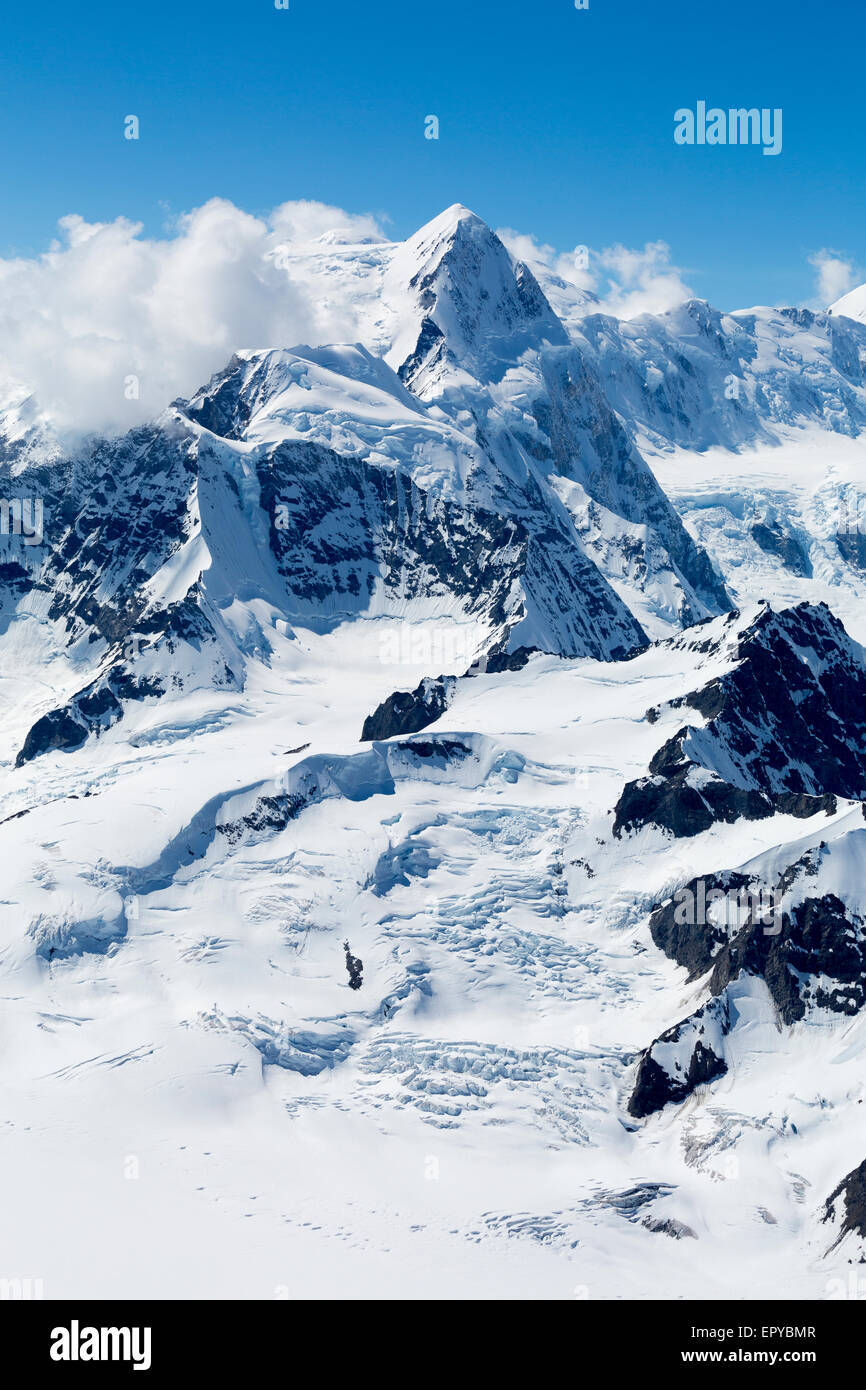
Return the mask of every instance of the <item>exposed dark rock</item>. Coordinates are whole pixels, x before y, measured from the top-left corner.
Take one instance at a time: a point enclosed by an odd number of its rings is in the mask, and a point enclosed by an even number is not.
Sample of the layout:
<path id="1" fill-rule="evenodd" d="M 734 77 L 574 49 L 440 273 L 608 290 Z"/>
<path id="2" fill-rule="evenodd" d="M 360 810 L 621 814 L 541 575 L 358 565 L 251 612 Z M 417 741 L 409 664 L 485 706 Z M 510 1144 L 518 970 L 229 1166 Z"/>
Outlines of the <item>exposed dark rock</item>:
<path id="1" fill-rule="evenodd" d="M 640 1223 L 652 1232 L 665 1234 L 676 1240 L 687 1238 L 697 1239 L 696 1232 L 688 1225 L 674 1218 L 660 1219 L 662 1218 L 645 1217 Z"/>
<path id="2" fill-rule="evenodd" d="M 665 1032 L 643 1053 L 639 1062 L 634 1089 L 628 1103 L 628 1113 L 637 1118 L 644 1118 L 662 1109 L 667 1104 L 684 1100 L 699 1086 L 709 1083 L 727 1072 L 727 1064 L 722 1055 L 722 1042 L 730 1027 L 730 1014 L 727 999 L 713 999 L 688 1018 Z"/>
<path id="3" fill-rule="evenodd" d="M 362 976 L 363 968 L 363 961 L 351 953 L 349 941 L 343 943 L 345 954 L 346 967 L 349 977 L 349 988 L 353 990 L 359 990 L 362 986 L 363 980 Z"/>
<path id="4" fill-rule="evenodd" d="M 740 789 L 714 777 L 701 780 L 700 790 L 689 784 L 690 765 L 686 765 L 673 775 L 650 777 L 627 783 L 615 809 L 614 833 L 617 837 L 650 824 L 666 829 L 677 839 L 701 834 L 718 822 L 731 824 L 742 818 L 749 820 L 765 819 L 777 814 L 787 814 L 805 820 L 821 812 L 831 815 L 837 810 L 836 798 L 830 795 L 816 797 L 786 793 L 773 794 Z"/>
<path id="5" fill-rule="evenodd" d="M 741 872 L 729 871 L 694 879 L 652 913 L 649 924 L 653 941 L 666 955 L 688 970 L 691 982 L 710 972 L 708 984 L 713 997 L 722 995 L 730 983 L 744 973 L 765 980 L 782 1022 L 789 1025 L 802 1019 L 810 1006 L 852 1015 L 866 1004 L 866 923 L 832 893 L 810 895 L 786 910 L 783 897 L 797 884 L 818 878 L 826 846 L 808 851 L 783 872 L 775 885 L 763 885 Z"/>
<path id="6" fill-rule="evenodd" d="M 410 356 L 400 365 L 399 372 L 400 379 L 410 387 L 412 383 L 422 370 L 431 368 L 438 358 L 448 355 L 445 336 L 429 316 L 424 316 L 415 348 Z"/>
<path id="7" fill-rule="evenodd" d="M 418 732 L 435 722 L 447 709 L 456 692 L 457 676 L 440 676 L 436 678 L 425 678 L 413 692 L 393 692 L 364 722 L 361 737 L 361 742 Z M 495 674 L 522 670 L 537 649 L 521 647 L 511 652 L 496 650 L 478 659 L 464 675 L 469 678 L 481 674 Z"/>
<path id="8" fill-rule="evenodd" d="M 20 595 L 31 587 L 32 579 L 31 571 L 15 561 L 0 563 L 0 588 L 6 587 L 14 596 Z"/>
<path id="9" fill-rule="evenodd" d="M 342 620 L 349 614 L 365 612 L 377 587 L 397 595 L 420 594 L 429 599 L 457 596 L 467 614 L 486 620 L 501 646 L 529 611 L 550 636 L 551 649 L 568 656 L 588 655 L 614 660 L 646 644 L 644 631 L 583 551 L 565 518 L 540 517 L 540 502 L 524 503 L 520 520 L 427 494 L 400 469 L 385 469 L 316 444 L 289 441 L 263 456 L 257 467 L 262 505 L 270 517 L 270 545 L 286 587 L 291 617 Z"/>
<path id="10" fill-rule="evenodd" d="M 106 679 L 94 683 L 76 695 L 65 708 L 47 713 L 32 726 L 16 759 L 16 768 L 49 751 L 73 751 L 82 746 L 91 735 L 103 732 L 119 721 L 123 714 L 122 699 L 141 699 L 165 694 L 163 685 L 157 680 L 136 679 L 129 671 L 118 668 Z"/>
<path id="11" fill-rule="evenodd" d="M 614 831 L 617 835 L 654 823 L 679 836 L 696 835 L 718 821 L 763 818 L 778 812 L 803 818 L 836 808 L 833 798 L 866 799 L 866 667 L 862 653 L 826 605 L 801 605 L 778 614 L 766 607 L 738 640 L 735 666 L 700 689 L 672 703 L 670 708 L 694 708 L 705 717 L 704 727 L 684 726 L 659 749 L 650 763 L 649 776 L 627 784 L 616 808 Z M 726 768 L 724 781 L 715 770 Z"/>
<path id="12" fill-rule="evenodd" d="M 445 760 L 461 760 L 472 755 L 471 748 L 459 740 L 447 737 L 442 737 L 434 740 L 426 741 L 415 740 L 399 743 L 395 746 L 401 751 L 426 760 L 435 757 L 439 757 Z"/>
<path id="13" fill-rule="evenodd" d="M 853 1232 L 866 1240 L 866 1159 L 860 1165 L 846 1176 L 826 1201 L 822 1221 L 829 1222 L 841 1221 L 839 1235 L 834 1245 L 838 1245 L 846 1235 Z"/>
<path id="14" fill-rule="evenodd" d="M 537 654 L 538 649 L 521 646 L 512 651 L 496 650 L 491 652 L 470 667 L 467 676 L 478 674 L 497 674 L 507 672 L 515 672 L 523 669 L 533 655 Z"/>
<path id="15" fill-rule="evenodd" d="M 716 710 L 705 729 L 684 732 L 679 736 L 684 754 L 713 771 L 713 755 L 733 763 L 745 788 L 820 796 L 828 793 L 853 799 L 866 798 L 866 668 L 861 651 L 826 605 L 804 604 L 777 614 L 766 607 L 739 641 L 736 666 L 721 678 L 712 694 Z"/>
<path id="16" fill-rule="evenodd" d="M 201 391 L 189 402 L 180 399 L 172 403 L 174 407 L 183 411 L 186 416 L 218 436 L 232 440 L 241 438 L 248 423 L 266 388 L 265 380 L 257 384 L 255 378 L 250 380 L 246 361 L 234 355 L 226 366 L 212 378 L 206 389 Z M 245 389 L 240 389 L 243 382 Z"/>
<path id="17" fill-rule="evenodd" d="M 710 981 L 711 992 L 718 994 L 743 972 L 764 978 L 783 1023 L 791 1025 L 805 1017 L 808 1005 L 850 1015 L 858 1013 L 866 1001 L 866 923 L 852 914 L 835 894 L 826 894 L 819 898 L 809 898 L 783 915 L 778 933 L 769 932 L 760 925 L 745 926 L 718 954 Z"/>
<path id="18" fill-rule="evenodd" d="M 387 739 L 393 736 L 415 733 L 427 727 L 445 712 L 456 688 L 456 677 L 439 677 L 435 679 L 424 679 L 413 692 L 393 692 L 364 722 L 360 741 Z"/>
<path id="19" fill-rule="evenodd" d="M 265 831 L 279 833 L 293 820 L 308 803 L 308 798 L 300 793 L 281 793 L 259 798 L 250 812 L 236 821 L 217 824 L 215 828 L 216 832 L 225 836 L 230 844 L 237 844 L 248 829 L 257 832 Z"/>
<path id="20" fill-rule="evenodd" d="M 750 529 L 751 534 L 757 545 L 766 553 L 777 557 L 790 572 L 800 577 L 812 578 L 813 570 L 808 554 L 795 535 L 762 522 L 755 522 Z"/>
<path id="21" fill-rule="evenodd" d="M 649 925 L 653 941 L 666 955 L 688 970 L 690 982 L 700 978 L 710 970 L 720 949 L 729 942 L 730 931 L 710 920 L 710 907 L 716 893 L 739 895 L 753 891 L 754 880 L 739 872 L 725 872 L 693 879 L 672 898 L 656 908 L 651 915 Z"/>
<path id="22" fill-rule="evenodd" d="M 38 720 L 28 733 L 15 761 L 17 767 L 48 751 L 60 750 L 69 751 L 80 747 L 86 740 L 89 731 L 87 726 L 64 709 L 50 712 Z"/>

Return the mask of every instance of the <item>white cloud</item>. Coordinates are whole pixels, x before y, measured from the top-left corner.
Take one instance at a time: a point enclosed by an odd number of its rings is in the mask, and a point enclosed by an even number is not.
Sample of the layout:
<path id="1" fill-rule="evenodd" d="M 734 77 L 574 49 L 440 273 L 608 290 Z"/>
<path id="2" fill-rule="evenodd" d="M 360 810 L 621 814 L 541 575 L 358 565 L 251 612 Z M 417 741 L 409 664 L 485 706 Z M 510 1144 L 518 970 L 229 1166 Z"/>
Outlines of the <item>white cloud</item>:
<path id="1" fill-rule="evenodd" d="M 605 249 L 597 257 L 601 273 L 599 295 L 605 312 L 627 320 L 643 313 L 662 313 L 695 296 L 694 292 L 683 279 L 680 269 L 671 264 L 670 246 L 661 241 L 646 244 L 641 251 L 628 249 L 619 244 Z"/>
<path id="2" fill-rule="evenodd" d="M 694 292 L 683 278 L 683 271 L 671 263 L 671 248 L 662 241 L 648 243 L 640 250 L 627 248 L 619 244 L 596 251 L 584 246 L 567 253 L 559 253 L 550 245 L 538 242 L 535 238 L 506 228 L 497 233 L 514 255 L 527 262 L 543 281 L 552 275 L 581 291 L 595 296 L 599 303 L 592 310 L 628 319 L 643 313 L 662 313 L 693 297 Z"/>
<path id="3" fill-rule="evenodd" d="M 815 284 L 816 308 L 825 309 L 860 283 L 861 277 L 852 261 L 840 253 L 824 248 L 810 255 L 809 263 L 815 271 Z"/>
<path id="4" fill-rule="evenodd" d="M 381 219 L 368 214 L 356 215 L 349 214 L 342 210 L 322 203 L 301 200 L 283 204 L 272 212 L 269 219 L 270 224 L 277 237 L 289 242 L 306 244 L 326 238 L 334 242 L 359 243 L 370 240 L 382 241 Z"/>
<path id="5" fill-rule="evenodd" d="M 521 233 L 509 228 L 497 229 L 497 234 L 513 256 L 525 262 L 535 272 L 542 271 L 541 278 L 546 278 L 545 273 L 555 276 L 583 291 L 594 293 L 598 275 L 592 268 L 592 254 L 587 247 L 576 247 L 574 251 L 561 253 L 549 244 L 539 242 L 533 235 Z"/>
<path id="6" fill-rule="evenodd" d="M 312 202 L 285 203 L 266 218 L 251 216 L 224 199 L 215 199 L 179 218 L 164 239 L 143 238 L 141 226 L 123 219 L 94 225 L 73 214 L 59 222 L 61 236 L 44 255 L 29 259 L 0 260 L 0 383 L 7 397 L 16 387 L 28 390 L 61 428 L 92 429 L 127 428 L 158 413 L 174 396 L 190 394 L 238 349 L 355 337 L 351 305 L 337 312 L 311 282 L 303 283 L 287 274 L 278 248 L 301 246 L 324 237 L 327 243 L 381 239 L 376 220 Z M 139 378 L 139 399 L 127 400 L 129 377 Z"/>

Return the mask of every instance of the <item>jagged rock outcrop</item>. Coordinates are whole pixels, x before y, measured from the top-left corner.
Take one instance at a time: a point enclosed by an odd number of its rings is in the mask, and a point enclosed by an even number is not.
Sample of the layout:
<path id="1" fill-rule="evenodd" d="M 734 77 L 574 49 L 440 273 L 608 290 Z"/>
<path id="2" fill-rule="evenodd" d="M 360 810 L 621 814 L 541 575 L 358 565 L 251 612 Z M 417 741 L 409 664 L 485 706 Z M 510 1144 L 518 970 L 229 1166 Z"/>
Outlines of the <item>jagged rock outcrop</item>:
<path id="1" fill-rule="evenodd" d="M 724 1040 L 731 1026 L 730 1012 L 726 999 L 714 999 L 687 1019 L 663 1033 L 642 1055 L 638 1064 L 634 1087 L 628 1102 L 628 1113 L 637 1118 L 642 1119 L 664 1108 L 667 1104 L 683 1101 L 700 1086 L 710 1083 L 727 1072 L 727 1066 L 724 1056 Z"/>
<path id="2" fill-rule="evenodd" d="M 823 1222 L 835 1224 L 838 1233 L 833 1246 L 840 1244 L 846 1236 L 852 1233 L 866 1241 L 866 1160 L 858 1166 L 845 1176 L 825 1202 L 822 1218 Z"/>
<path id="3" fill-rule="evenodd" d="M 435 679 L 425 678 L 413 692 L 394 692 L 365 720 L 360 741 L 386 738 L 418 732 L 434 722 L 447 708 L 456 687 L 456 677 L 439 677 Z"/>
<path id="4" fill-rule="evenodd" d="M 627 784 L 617 805 L 614 830 L 617 836 L 653 823 L 677 836 L 694 836 L 717 822 L 762 818 L 778 812 L 803 817 L 835 810 L 835 798 L 866 799 L 866 665 L 862 648 L 852 641 L 826 605 L 803 605 L 777 613 L 766 607 L 730 642 L 731 667 L 699 690 L 670 702 L 669 709 L 694 709 L 705 722 L 684 726 L 659 749 L 649 765 L 649 776 Z"/>
<path id="5" fill-rule="evenodd" d="M 639 1118 L 688 1095 L 726 1070 L 724 1040 L 736 1025 L 737 1010 L 731 1008 L 732 989 L 759 979 L 766 988 L 780 1025 L 788 1028 L 804 1022 L 812 1014 L 854 1016 L 866 1006 L 866 917 L 857 878 L 866 850 L 866 829 L 848 828 L 831 842 L 819 841 L 786 864 L 774 851 L 743 869 L 725 871 L 692 879 L 654 909 L 649 922 L 653 943 L 687 970 L 690 983 L 704 978 L 709 1002 L 653 1043 L 642 1058 L 629 1111 Z M 716 1020 L 715 1043 L 707 1036 L 706 1017 Z M 849 885 L 842 897 L 838 891 L 842 883 Z"/>
<path id="6" fill-rule="evenodd" d="M 775 882 L 763 882 L 759 876 L 730 871 L 692 880 L 651 914 L 650 929 L 655 945 L 688 970 L 690 981 L 709 973 L 708 986 L 713 996 L 722 994 L 730 982 L 745 974 L 764 979 L 782 1022 L 789 1025 L 803 1019 L 810 1007 L 851 1014 L 858 1012 L 866 1001 L 866 920 L 855 907 L 841 900 L 834 892 L 822 891 L 821 868 L 829 852 L 825 846 L 801 855 Z"/>

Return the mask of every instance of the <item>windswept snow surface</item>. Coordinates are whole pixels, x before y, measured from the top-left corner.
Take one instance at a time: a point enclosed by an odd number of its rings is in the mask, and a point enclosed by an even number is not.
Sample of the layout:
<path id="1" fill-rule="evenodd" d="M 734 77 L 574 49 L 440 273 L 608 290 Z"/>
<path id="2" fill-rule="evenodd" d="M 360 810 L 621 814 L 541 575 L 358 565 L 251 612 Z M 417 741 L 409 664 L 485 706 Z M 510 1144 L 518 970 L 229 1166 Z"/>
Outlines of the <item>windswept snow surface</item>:
<path id="1" fill-rule="evenodd" d="M 673 314 L 622 324 L 545 293 L 479 218 L 458 204 L 402 245 L 329 239 L 280 253 L 280 266 L 351 309 L 359 343 L 247 346 L 194 397 L 119 440 L 59 440 L 33 400 L 15 398 L 0 418 L 0 467 L 9 496 L 44 499 L 44 543 L 0 533 L 0 1048 L 3 1277 L 40 1278 L 48 1298 L 830 1298 L 864 1248 L 843 1185 L 865 1159 L 866 834 L 862 790 L 866 497 L 862 482 L 866 328 L 849 318 L 765 309 L 725 316 L 694 300 Z M 727 912 L 726 890 L 773 894 L 774 923 Z M 717 891 L 705 917 L 682 924 L 674 905 L 698 884 Z M 351 989 L 344 943 L 362 963 L 361 988 Z M 779 719 L 804 710 L 795 750 Z M 374 711 L 383 737 L 361 741 Z M 630 823 L 616 814 L 630 787 Z"/>

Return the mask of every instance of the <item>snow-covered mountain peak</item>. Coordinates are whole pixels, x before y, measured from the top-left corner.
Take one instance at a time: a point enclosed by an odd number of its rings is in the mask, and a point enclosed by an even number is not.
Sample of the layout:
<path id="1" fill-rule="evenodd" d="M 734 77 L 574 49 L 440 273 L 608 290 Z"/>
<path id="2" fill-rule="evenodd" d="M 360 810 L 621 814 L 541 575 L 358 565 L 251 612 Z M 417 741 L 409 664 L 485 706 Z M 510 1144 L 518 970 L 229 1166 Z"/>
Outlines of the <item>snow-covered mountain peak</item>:
<path id="1" fill-rule="evenodd" d="M 455 379 L 494 380 L 528 348 L 567 344 L 567 335 L 527 265 L 512 258 L 499 238 L 482 219 L 458 203 L 447 210 L 397 248 L 384 281 L 384 297 L 392 306 L 398 325 L 387 359 L 416 394 L 427 400 L 441 394 Z"/>
<path id="2" fill-rule="evenodd" d="M 481 217 L 463 203 L 455 202 L 421 227 L 410 240 L 419 245 L 450 241 L 454 237 L 463 229 L 473 235 L 487 229 L 487 225 Z"/>
<path id="3" fill-rule="evenodd" d="M 866 284 L 861 284 L 848 292 L 829 306 L 828 313 L 835 316 L 844 316 L 861 322 L 866 322 Z"/>

